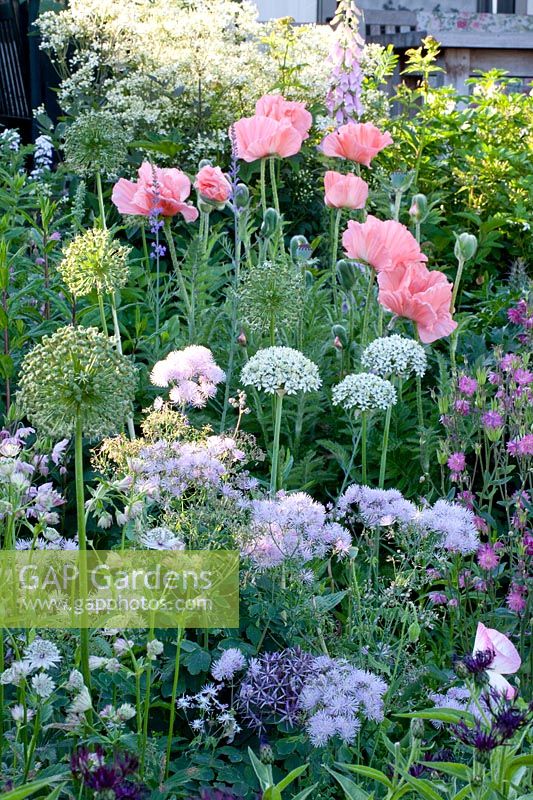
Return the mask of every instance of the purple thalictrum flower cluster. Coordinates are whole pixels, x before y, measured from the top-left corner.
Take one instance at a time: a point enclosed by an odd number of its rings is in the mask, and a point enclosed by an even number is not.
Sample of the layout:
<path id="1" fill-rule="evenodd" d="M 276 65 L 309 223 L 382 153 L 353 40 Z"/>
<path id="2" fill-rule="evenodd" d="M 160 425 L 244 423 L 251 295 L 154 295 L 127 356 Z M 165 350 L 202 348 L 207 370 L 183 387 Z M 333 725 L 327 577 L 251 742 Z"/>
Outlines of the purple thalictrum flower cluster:
<path id="1" fill-rule="evenodd" d="M 397 489 L 376 489 L 355 484 L 348 488 L 338 501 L 332 513 L 336 519 L 344 519 L 349 522 L 359 521 L 366 527 L 374 528 L 380 526 L 398 525 L 402 527 L 410 526 L 419 530 L 421 534 L 438 534 L 440 547 L 450 552 L 468 554 L 476 551 L 479 543 L 474 514 L 471 510 L 459 504 L 440 499 L 434 505 L 419 509 L 412 503 L 404 498 Z"/>
<path id="2" fill-rule="evenodd" d="M 251 515 L 250 528 L 241 547 L 243 553 L 259 568 L 269 568 L 278 566 L 286 562 L 306 563 L 316 557 L 323 558 L 330 554 L 346 555 L 351 545 L 351 537 L 348 531 L 338 523 L 328 519 L 325 507 L 305 493 L 301 492 L 290 494 L 279 492 L 274 499 L 252 500 L 250 505 Z"/>

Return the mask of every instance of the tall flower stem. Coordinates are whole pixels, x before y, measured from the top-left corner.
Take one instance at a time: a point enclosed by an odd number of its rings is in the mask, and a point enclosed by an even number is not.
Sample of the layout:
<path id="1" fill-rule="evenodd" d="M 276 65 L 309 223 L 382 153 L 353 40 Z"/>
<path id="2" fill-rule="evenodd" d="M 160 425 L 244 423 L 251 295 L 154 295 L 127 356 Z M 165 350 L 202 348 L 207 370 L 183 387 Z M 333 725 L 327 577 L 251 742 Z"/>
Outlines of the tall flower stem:
<path id="1" fill-rule="evenodd" d="M 379 488 L 383 488 L 385 480 L 387 459 L 387 454 L 392 411 L 392 405 L 387 408 L 386 414 L 383 434 L 381 455 L 379 479 Z"/>
<path id="2" fill-rule="evenodd" d="M 363 411 L 361 414 L 361 455 L 362 477 L 362 481 L 366 486 L 367 480 L 367 429 L 368 425 L 367 412 Z"/>
<path id="3" fill-rule="evenodd" d="M 100 317 L 102 328 L 103 333 L 108 337 L 108 330 L 105 313 L 103 297 L 99 291 L 98 294 L 98 301 L 99 307 Z"/>
<path id="4" fill-rule="evenodd" d="M 105 209 L 103 197 L 103 193 L 101 177 L 100 172 L 96 172 L 96 180 L 97 192 L 99 207 L 100 216 L 102 228 L 106 231 L 107 227 Z"/>
<path id="5" fill-rule="evenodd" d="M 243 224 L 241 221 L 241 216 L 236 205 L 234 203 L 234 240 L 235 244 L 234 253 L 234 262 L 233 285 L 231 308 L 231 325 L 230 329 L 231 333 L 229 358 L 226 373 L 226 379 L 224 401 L 220 429 L 221 434 L 225 428 L 230 391 L 237 345 L 238 289 L 240 282 L 240 270 L 242 241 L 241 236 L 241 223 L 246 229 L 247 218 L 247 214 L 244 214 Z"/>
<path id="6" fill-rule="evenodd" d="M 261 203 L 262 212 L 264 217 L 267 209 L 266 194 L 266 159 L 262 158 L 260 161 L 260 181 Z"/>
<path id="7" fill-rule="evenodd" d="M 170 709 L 169 726 L 167 738 L 165 770 L 165 778 L 169 776 L 170 758 L 172 747 L 172 743 L 176 710 L 176 701 L 180 667 L 181 645 L 183 634 L 183 629 L 178 627 L 176 641 L 176 649 L 173 681 L 171 694 Z"/>
<path id="8" fill-rule="evenodd" d="M 186 311 L 188 320 L 189 342 L 193 342 L 195 327 L 194 313 L 181 269 L 179 264 L 171 231 L 170 221 L 167 219 L 164 224 L 164 228 L 172 263 L 175 271 L 182 298 Z"/>
<path id="9" fill-rule="evenodd" d="M 118 317 L 116 303 L 116 298 L 115 293 L 111 293 L 111 307 L 114 330 L 115 344 L 117 350 L 122 356 L 123 352 L 122 341 L 121 337 Z M 127 422 L 128 433 L 131 441 L 135 440 L 136 436 L 133 418 L 128 415 Z"/>
<path id="10" fill-rule="evenodd" d="M 148 732 L 148 723 L 149 719 L 151 687 L 152 671 L 152 660 L 148 658 L 145 677 L 145 692 L 143 714 L 142 735 L 141 739 L 140 772 L 142 776 L 144 773 L 144 769 Z M 153 639 L 154 633 L 153 623 L 149 632 L 147 643 Z"/>
<path id="11" fill-rule="evenodd" d="M 277 213 L 280 213 L 279 199 L 278 197 L 277 186 L 276 165 L 274 157 L 269 157 L 269 167 L 271 187 L 273 199 L 274 207 Z"/>
<path id="12" fill-rule="evenodd" d="M 274 421 L 274 435 L 272 453 L 270 488 L 270 492 L 271 498 L 275 496 L 278 486 L 279 461 L 281 422 L 282 416 L 283 392 L 277 392 L 275 398 Z"/>
<path id="13" fill-rule="evenodd" d="M 368 329 L 370 309 L 375 278 L 376 274 L 374 268 L 370 268 L 370 273 L 367 290 L 363 320 L 362 333 L 362 338 L 361 343 L 364 348 L 368 343 Z"/>
<path id="14" fill-rule="evenodd" d="M 334 215 L 334 220 L 332 233 L 331 252 L 331 270 L 332 288 L 335 307 L 337 303 L 337 279 L 336 268 L 338 249 L 339 232 L 342 213 L 342 209 L 337 209 Z"/>
<path id="15" fill-rule="evenodd" d="M 417 407 L 420 442 L 420 459 L 424 472 L 428 471 L 425 462 L 426 462 L 425 447 L 424 416 L 423 412 L 422 391 L 422 382 L 421 377 L 417 374 L 416 379 Z"/>
<path id="16" fill-rule="evenodd" d="M 85 508 L 83 462 L 83 436 L 81 416 L 79 411 L 76 417 L 75 438 L 75 480 L 78 536 L 79 546 L 80 589 L 82 602 L 86 603 L 88 584 L 87 575 L 87 547 L 85 521 Z M 90 692 L 91 686 L 91 678 L 89 666 L 89 633 L 87 628 L 83 627 L 80 631 L 81 669 L 85 684 Z"/>
<path id="17" fill-rule="evenodd" d="M 450 309 L 452 314 L 455 313 L 455 305 L 458 293 L 465 261 L 465 259 L 460 257 L 458 260 L 458 264 L 455 282 L 454 283 L 452 292 L 451 305 Z"/>

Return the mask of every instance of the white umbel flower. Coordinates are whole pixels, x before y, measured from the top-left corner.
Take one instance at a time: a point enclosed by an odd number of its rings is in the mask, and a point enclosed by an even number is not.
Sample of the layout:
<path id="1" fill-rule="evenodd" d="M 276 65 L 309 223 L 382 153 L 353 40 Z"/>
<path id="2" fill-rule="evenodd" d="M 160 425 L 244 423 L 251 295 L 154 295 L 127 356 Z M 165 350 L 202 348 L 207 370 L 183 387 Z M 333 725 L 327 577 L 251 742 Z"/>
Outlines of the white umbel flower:
<path id="1" fill-rule="evenodd" d="M 241 377 L 242 383 L 247 386 L 252 386 L 269 394 L 278 393 L 292 395 L 302 392 L 318 391 L 322 382 L 320 378 L 317 365 L 304 356 L 300 351 L 287 347 L 274 346 L 260 350 L 249 360 L 242 370 Z"/>
<path id="2" fill-rule="evenodd" d="M 413 373 L 419 377 L 423 376 L 427 368 L 427 358 L 423 347 L 414 340 L 395 334 L 388 337 L 379 338 L 370 343 L 363 352 L 361 362 L 365 369 L 381 377 L 396 376 L 403 379 L 408 377 Z"/>
<path id="3" fill-rule="evenodd" d="M 37 696 L 43 699 L 47 699 L 52 694 L 56 687 L 54 681 L 50 678 L 48 674 L 44 672 L 40 672 L 32 678 L 31 683 L 33 690 Z"/>
<path id="4" fill-rule="evenodd" d="M 334 405 L 340 405 L 347 411 L 355 410 L 360 412 L 377 409 L 385 410 L 396 404 L 397 400 L 396 390 L 390 382 L 370 373 L 363 372 L 356 374 L 350 374 L 334 387 L 332 393 Z"/>

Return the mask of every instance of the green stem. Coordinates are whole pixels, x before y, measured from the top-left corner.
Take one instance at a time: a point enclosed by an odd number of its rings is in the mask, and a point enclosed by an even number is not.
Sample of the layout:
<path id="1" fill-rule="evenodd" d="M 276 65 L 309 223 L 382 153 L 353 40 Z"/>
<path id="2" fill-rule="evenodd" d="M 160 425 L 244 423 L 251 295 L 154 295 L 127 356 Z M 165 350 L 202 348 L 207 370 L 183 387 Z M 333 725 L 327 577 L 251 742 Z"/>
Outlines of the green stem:
<path id="1" fill-rule="evenodd" d="M 36 711 L 34 724 L 33 728 L 34 728 L 32 737 L 26 759 L 23 777 L 23 784 L 27 781 L 28 776 L 31 766 L 40 730 L 40 708 L 38 707 Z"/>
<path id="2" fill-rule="evenodd" d="M 113 291 L 110 296 L 111 300 L 111 307 L 115 341 L 115 345 L 118 352 L 122 355 L 123 351 L 122 342 L 116 304 L 116 297 Z M 136 436 L 133 419 L 132 417 L 127 417 L 127 426 L 130 440 L 135 440 Z"/>
<path id="3" fill-rule="evenodd" d="M 102 330 L 105 335 L 108 336 L 108 330 L 105 313 L 103 297 L 99 291 L 98 294 L 98 300 Z"/>
<path id="4" fill-rule="evenodd" d="M 383 488 L 385 480 L 386 471 L 387 455 L 389 436 L 390 427 L 392 412 L 392 406 L 389 406 L 387 409 L 383 434 L 379 479 L 379 488 Z"/>
<path id="5" fill-rule="evenodd" d="M 332 287 L 335 307 L 336 307 L 337 297 L 337 279 L 336 268 L 338 249 L 339 232 L 342 213 L 342 209 L 338 208 L 335 213 L 331 246 L 331 269 Z"/>
<path id="6" fill-rule="evenodd" d="M 426 474 L 428 466 L 426 463 L 425 432 L 422 396 L 422 384 L 421 377 L 417 374 L 416 381 L 416 385 L 418 422 L 420 441 L 420 460 L 424 474 Z"/>
<path id="7" fill-rule="evenodd" d="M 262 158 L 260 161 L 260 181 L 261 203 L 263 217 L 265 216 L 267 208 L 266 197 L 266 159 Z"/>
<path id="8" fill-rule="evenodd" d="M 452 314 L 455 313 L 455 304 L 462 276 L 465 260 L 459 257 L 458 261 L 458 265 L 455 282 L 453 286 L 450 310 Z"/>
<path id="9" fill-rule="evenodd" d="M 363 411 L 361 414 L 361 448 L 362 482 L 365 486 L 367 483 L 367 422 L 368 424 L 367 416 L 367 412 Z"/>
<path id="10" fill-rule="evenodd" d="M 76 416 L 75 441 L 75 476 L 77 523 L 79 546 L 80 589 L 82 602 L 84 603 L 84 618 L 86 615 L 85 604 L 88 592 L 87 569 L 87 548 L 85 520 L 83 457 L 83 436 L 81 416 L 79 410 Z M 86 687 L 91 691 L 91 676 L 89 666 L 89 633 L 87 627 L 82 627 L 80 631 L 81 655 L 81 669 Z"/>
<path id="11" fill-rule="evenodd" d="M 176 710 L 176 705 L 177 689 L 179 677 L 180 663 L 181 645 L 183 630 L 180 628 L 177 633 L 174 673 L 171 696 L 170 711 L 169 726 L 167 740 L 165 768 L 165 780 L 168 776 L 173 735 Z"/>
<path id="12" fill-rule="evenodd" d="M 271 471 L 270 490 L 271 497 L 275 496 L 277 490 L 278 484 L 279 458 L 281 422 L 282 417 L 283 393 L 277 393 L 275 399 L 274 439 L 273 441 Z"/>
<path id="13" fill-rule="evenodd" d="M 194 338 L 194 328 L 195 330 L 194 314 L 189 297 L 182 272 L 178 261 L 169 221 L 166 219 L 164 226 L 165 233 L 173 266 L 175 271 L 184 305 L 187 313 L 189 334 L 189 341 L 192 342 Z"/>
<path id="14" fill-rule="evenodd" d="M 148 725 L 150 706 L 151 678 L 152 674 L 152 660 L 147 656 L 148 660 L 146 672 L 145 695 L 144 701 L 143 722 L 141 746 L 140 765 L 140 769 L 141 775 L 143 775 L 148 734 Z M 151 626 L 148 638 L 147 643 L 153 639 L 154 635 L 153 625 Z"/>
<path id="15" fill-rule="evenodd" d="M 269 165 L 270 179 L 273 199 L 274 207 L 279 216 L 280 210 L 278 194 L 277 189 L 277 182 L 275 165 L 275 161 L 274 157 L 269 157 Z"/>
<path id="16" fill-rule="evenodd" d="M 98 199 L 100 214 L 101 222 L 103 230 L 107 230 L 106 218 L 102 187 L 101 176 L 98 171 L 96 174 L 96 182 Z"/>
<path id="17" fill-rule="evenodd" d="M 374 269 L 370 267 L 370 272 L 365 303 L 362 332 L 362 339 L 361 343 L 364 348 L 368 343 L 367 339 L 368 333 L 368 327 L 370 310 L 373 288 L 376 274 Z"/>

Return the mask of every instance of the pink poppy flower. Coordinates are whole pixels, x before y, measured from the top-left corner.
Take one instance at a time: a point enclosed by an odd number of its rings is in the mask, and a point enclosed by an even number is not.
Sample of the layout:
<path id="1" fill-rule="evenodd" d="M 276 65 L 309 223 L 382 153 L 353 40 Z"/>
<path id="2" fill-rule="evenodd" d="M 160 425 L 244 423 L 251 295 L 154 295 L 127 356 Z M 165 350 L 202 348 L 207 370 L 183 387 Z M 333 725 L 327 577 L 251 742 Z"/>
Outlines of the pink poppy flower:
<path id="1" fill-rule="evenodd" d="M 405 226 L 398 222 L 391 220 L 383 221 L 369 214 L 364 224 L 352 220 L 348 222 L 348 226 L 343 235 L 343 244 L 346 254 L 352 259 L 364 261 L 378 271 L 393 270 L 400 265 L 416 262 L 427 261 L 427 257 L 421 252 L 419 245 L 415 238 Z"/>
<path id="2" fill-rule="evenodd" d="M 256 115 L 252 117 L 240 119 L 232 126 L 236 141 L 237 157 L 245 161 L 250 162 L 263 158 L 276 155 L 283 158 L 294 155 L 300 150 L 303 138 L 296 128 L 285 120 L 279 121 L 263 115 Z"/>
<path id="3" fill-rule="evenodd" d="M 220 167 L 214 167 L 206 165 L 198 171 L 194 185 L 200 194 L 202 198 L 217 203 L 225 203 L 229 198 L 231 194 L 231 186 L 229 182 L 222 172 Z"/>
<path id="4" fill-rule="evenodd" d="M 328 156 L 343 158 L 354 161 L 369 167 L 372 160 L 382 149 L 393 143 L 391 135 L 387 132 L 382 133 L 371 123 L 355 123 L 351 122 L 341 126 L 335 131 L 327 135 L 322 142 L 321 147 L 324 154 Z"/>
<path id="5" fill-rule="evenodd" d="M 423 263 L 398 265 L 393 271 L 383 271 L 378 274 L 379 293 L 378 298 L 381 305 L 399 316 L 413 320 L 416 324 L 419 336 L 423 343 L 431 343 L 450 334 L 457 326 L 450 313 L 451 304 L 452 286 L 443 273 L 436 270 L 430 271 Z"/>
<path id="6" fill-rule="evenodd" d="M 516 673 L 521 665 L 521 658 L 513 644 L 506 636 L 495 629 L 487 628 L 481 621 L 478 625 L 474 644 L 473 655 L 479 652 L 491 651 L 495 654 L 490 667 L 487 671 L 490 685 L 500 692 L 505 692 L 507 699 L 512 699 L 516 693 L 516 689 L 502 676 Z"/>
<path id="7" fill-rule="evenodd" d="M 325 203 L 328 207 L 356 209 L 364 208 L 368 195 L 368 184 L 358 176 L 351 174 L 346 175 L 333 171 L 327 171 L 324 176 L 325 194 Z"/>
<path id="8" fill-rule="evenodd" d="M 144 162 L 138 170 L 138 181 L 134 182 L 122 178 L 115 184 L 112 194 L 112 200 L 121 214 L 148 216 L 157 213 L 165 217 L 171 217 L 180 213 L 188 223 L 196 220 L 198 216 L 198 210 L 193 206 L 185 202 L 190 195 L 191 185 L 189 178 L 180 170 L 173 168 L 159 168 L 152 165 L 148 162 Z"/>
<path id="9" fill-rule="evenodd" d="M 305 106 L 303 102 L 288 101 L 281 95 L 271 94 L 273 95 L 266 94 L 257 101 L 255 109 L 256 115 L 268 117 L 281 122 L 284 121 L 292 125 L 300 134 L 303 140 L 307 139 L 309 135 L 309 130 L 312 124 L 312 116 Z"/>

